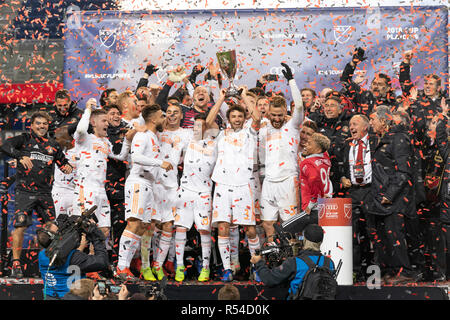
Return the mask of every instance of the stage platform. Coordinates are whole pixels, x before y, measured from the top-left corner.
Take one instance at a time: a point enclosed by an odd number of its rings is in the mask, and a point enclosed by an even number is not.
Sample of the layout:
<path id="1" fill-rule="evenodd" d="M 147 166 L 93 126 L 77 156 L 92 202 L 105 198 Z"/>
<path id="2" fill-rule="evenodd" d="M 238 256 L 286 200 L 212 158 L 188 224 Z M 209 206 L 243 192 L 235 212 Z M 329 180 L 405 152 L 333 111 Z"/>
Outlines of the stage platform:
<path id="1" fill-rule="evenodd" d="M 337 300 L 449 300 L 449 292 L 450 282 L 446 282 L 426 283 L 422 283 L 393 286 L 382 286 L 378 289 L 370 289 L 366 286 L 362 284 L 350 286 L 338 286 Z M 200 283 L 196 281 L 189 281 L 181 283 L 169 280 L 165 289 L 165 294 L 169 300 L 217 300 L 219 289 L 225 284 L 222 282 L 212 281 L 205 283 Z M 0 278 L 0 300 L 44 300 L 42 291 L 43 287 L 42 279 L 38 278 L 25 278 L 20 280 L 9 278 Z M 238 287 L 241 296 L 241 300 L 277 301 L 284 300 L 287 289 L 278 287 L 272 288 L 250 281 L 233 281 L 232 284 Z M 139 291 L 139 284 L 128 284 L 129 293 L 134 293 Z M 150 282 L 141 282 L 142 285 Z"/>

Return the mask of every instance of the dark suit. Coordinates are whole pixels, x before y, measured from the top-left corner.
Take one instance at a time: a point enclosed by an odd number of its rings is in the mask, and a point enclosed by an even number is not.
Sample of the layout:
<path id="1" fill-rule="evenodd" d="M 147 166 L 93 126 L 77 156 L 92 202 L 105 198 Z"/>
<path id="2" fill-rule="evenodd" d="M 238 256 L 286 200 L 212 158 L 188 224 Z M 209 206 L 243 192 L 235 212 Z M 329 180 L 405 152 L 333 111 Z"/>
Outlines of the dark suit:
<path id="1" fill-rule="evenodd" d="M 414 177 L 412 165 L 413 161 L 411 139 L 403 126 L 395 126 L 390 129 L 379 141 L 374 151 L 372 162 L 372 179 L 371 192 L 372 200 L 369 209 L 369 216 L 368 223 L 375 246 L 376 258 L 383 270 L 397 272 L 401 270 L 406 276 L 411 270 L 411 264 L 409 259 L 405 234 L 405 217 L 412 219 L 416 217 L 413 181 Z M 382 204 L 382 197 L 386 198 L 392 203 Z"/>
<path id="2" fill-rule="evenodd" d="M 365 275 L 365 270 L 367 266 L 372 264 L 371 261 L 373 258 L 371 252 L 369 234 L 367 228 L 367 221 L 371 198 L 371 183 L 364 183 L 362 184 L 352 184 L 351 187 L 344 189 L 345 197 L 350 197 L 352 200 L 352 217 L 353 239 L 353 269 L 357 276 L 361 277 Z M 353 145 L 353 139 L 349 138 L 345 142 L 342 148 L 342 161 L 343 165 L 339 166 L 340 171 L 339 180 L 343 177 L 351 179 L 350 153 Z M 372 159 L 374 151 L 378 142 L 377 136 L 370 133 L 368 138 L 370 154 L 370 159 Z"/>

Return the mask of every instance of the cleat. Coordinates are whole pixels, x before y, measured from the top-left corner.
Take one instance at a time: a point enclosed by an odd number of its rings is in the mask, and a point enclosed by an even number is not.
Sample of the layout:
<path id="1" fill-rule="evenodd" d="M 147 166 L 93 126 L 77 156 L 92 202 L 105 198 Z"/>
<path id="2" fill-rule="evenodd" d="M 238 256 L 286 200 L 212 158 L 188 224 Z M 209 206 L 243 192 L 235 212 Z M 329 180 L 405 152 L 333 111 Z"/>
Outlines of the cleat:
<path id="1" fill-rule="evenodd" d="M 166 261 L 166 262 L 163 267 L 164 269 L 164 270 L 168 276 L 173 277 L 175 276 L 175 267 L 173 262 L 171 261 Z"/>
<path id="2" fill-rule="evenodd" d="M 236 275 L 240 270 L 241 269 L 240 264 L 238 260 L 234 261 L 232 259 L 231 264 L 231 268 L 233 275 Z"/>
<path id="3" fill-rule="evenodd" d="M 19 260 L 13 260 L 12 270 L 11 273 L 11 277 L 18 279 L 22 279 L 24 276 L 24 275 L 21 264 Z"/>
<path id="4" fill-rule="evenodd" d="M 157 281 L 153 273 L 151 268 L 149 267 L 139 270 L 142 276 L 143 279 L 147 281 Z"/>
<path id="5" fill-rule="evenodd" d="M 185 271 L 185 267 L 182 265 L 178 266 L 177 265 L 175 276 L 175 280 L 179 282 L 182 282 L 184 280 L 185 276 L 184 271 Z"/>
<path id="6" fill-rule="evenodd" d="M 232 270 L 230 269 L 226 269 L 226 271 L 225 269 L 221 278 L 221 281 L 225 282 L 229 282 L 233 281 L 233 277 Z"/>
<path id="7" fill-rule="evenodd" d="M 158 281 L 161 281 L 163 279 L 165 275 L 162 267 L 155 267 L 154 270 L 152 270 L 155 276 L 157 277 Z"/>
<path id="8" fill-rule="evenodd" d="M 104 280 L 105 278 L 101 276 L 100 275 L 98 272 L 89 272 L 91 273 L 86 273 L 86 277 L 94 280 Z"/>
<path id="9" fill-rule="evenodd" d="M 198 278 L 199 283 L 200 282 L 204 282 L 209 281 L 210 277 L 210 269 L 202 268 L 202 269 Z"/>
<path id="10" fill-rule="evenodd" d="M 136 279 L 134 275 L 132 273 L 129 268 L 125 268 L 122 270 L 117 267 L 116 269 L 116 273 L 115 277 L 123 281 L 135 281 Z"/>

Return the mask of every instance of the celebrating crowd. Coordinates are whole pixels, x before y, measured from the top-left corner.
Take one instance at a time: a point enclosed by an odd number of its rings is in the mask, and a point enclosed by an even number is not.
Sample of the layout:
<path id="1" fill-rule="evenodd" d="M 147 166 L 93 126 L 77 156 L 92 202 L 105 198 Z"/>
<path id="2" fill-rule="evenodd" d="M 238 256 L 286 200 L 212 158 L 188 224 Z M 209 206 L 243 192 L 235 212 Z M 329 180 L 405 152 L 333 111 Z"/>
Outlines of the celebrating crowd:
<path id="1" fill-rule="evenodd" d="M 363 49 L 357 48 L 341 76 L 341 91 L 325 88 L 319 93 L 310 88 L 298 88 L 290 66 L 282 63 L 284 79 L 289 84 L 290 96 L 267 89 L 270 77 L 262 76 L 255 85 L 240 86 L 238 95 L 230 96 L 219 67 L 211 62 L 207 67 L 195 66 L 189 75 L 183 67 L 173 68 L 164 84 L 148 82 L 158 68 L 149 62 L 135 91 L 118 92 L 113 87 L 102 91 L 99 106 L 95 99 L 88 100 L 83 111 L 72 101 L 68 90 L 58 90 L 51 110 L 32 113 L 30 131 L 9 139 L 0 147 L 5 155 L 17 160 L 17 174 L 1 182 L 8 186 L 15 182 L 15 220 L 12 234 L 13 276 L 24 277 L 20 259 L 25 229 L 32 224 L 32 213 L 36 211 L 44 228 L 60 214 L 79 215 L 94 206 L 97 225 L 105 236 L 113 276 L 125 280 L 140 278 L 150 281 L 161 280 L 166 274 L 181 282 L 186 278 L 186 245 L 194 235 L 201 250 L 197 281 L 210 281 L 213 264 L 222 264 L 219 280 L 229 282 L 241 271 L 257 281 L 259 276 L 253 267 L 241 270 L 243 247 L 252 255 L 274 241 L 275 225 L 303 212 L 317 222 L 318 198 L 344 197 L 352 199 L 354 281 L 365 281 L 367 266 L 380 265 L 384 283 L 393 284 L 425 280 L 446 281 L 450 241 L 449 125 L 448 109 L 443 80 L 435 74 L 423 75 L 424 87 L 420 91 L 411 81 L 414 65 L 413 51 L 404 52 L 399 75 L 402 93 L 395 97 L 391 76 L 377 72 L 368 89 L 363 87 L 361 74 L 356 72 L 358 63 L 365 59 Z M 132 270 L 136 257 L 140 262 L 137 273 Z"/>

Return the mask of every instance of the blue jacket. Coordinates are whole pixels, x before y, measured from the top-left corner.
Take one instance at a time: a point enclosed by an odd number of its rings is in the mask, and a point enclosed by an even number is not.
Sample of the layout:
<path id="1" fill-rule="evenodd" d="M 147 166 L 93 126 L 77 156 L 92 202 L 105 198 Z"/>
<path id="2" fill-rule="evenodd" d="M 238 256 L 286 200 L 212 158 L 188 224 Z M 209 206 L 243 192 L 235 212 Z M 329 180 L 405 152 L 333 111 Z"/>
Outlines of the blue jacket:
<path id="1" fill-rule="evenodd" d="M 305 275 L 309 268 L 307 264 L 302 259 L 297 256 L 286 259 L 281 265 L 273 269 L 269 269 L 263 259 L 258 262 L 255 267 L 262 282 L 267 286 L 272 287 L 289 281 L 289 294 L 295 293 L 302 283 Z M 317 263 L 320 252 L 311 250 L 305 250 L 300 252 L 300 254 L 305 254 L 311 258 L 313 262 Z M 329 267 L 332 272 L 335 268 L 334 263 L 330 258 L 330 265 Z M 319 266 L 322 266 L 325 258 L 322 256 L 319 262 Z"/>
<path id="2" fill-rule="evenodd" d="M 58 297 L 62 298 L 70 289 L 69 286 L 68 281 L 72 273 L 69 273 L 68 269 L 71 264 L 71 260 L 72 256 L 76 250 L 72 250 L 69 255 L 64 265 L 58 268 L 52 267 L 48 268 L 50 261 L 45 253 L 45 249 L 40 252 L 38 257 L 39 259 L 39 265 L 40 271 L 44 284 L 44 296 Z"/>

